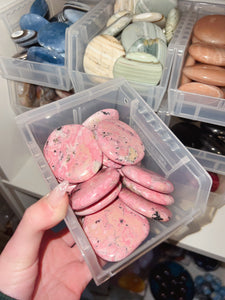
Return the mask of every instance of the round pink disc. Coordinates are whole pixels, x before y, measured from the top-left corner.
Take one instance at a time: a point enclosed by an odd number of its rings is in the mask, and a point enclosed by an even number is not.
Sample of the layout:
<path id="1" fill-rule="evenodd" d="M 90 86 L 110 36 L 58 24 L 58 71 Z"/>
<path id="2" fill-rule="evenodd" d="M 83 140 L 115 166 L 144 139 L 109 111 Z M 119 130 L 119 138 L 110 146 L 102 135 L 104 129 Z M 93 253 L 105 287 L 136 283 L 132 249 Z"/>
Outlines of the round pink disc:
<path id="1" fill-rule="evenodd" d="M 108 119 L 119 119 L 119 113 L 117 110 L 113 109 L 104 109 L 99 111 L 98 111 L 92 115 L 87 119 L 83 122 L 83 125 L 87 128 L 91 130 L 95 130 L 97 126 L 98 123 L 103 120 Z"/>
<path id="2" fill-rule="evenodd" d="M 136 132 L 127 124 L 119 120 L 106 120 L 99 122 L 96 131 L 96 138 L 101 149 L 104 154 L 110 159 L 120 164 L 127 165 L 135 164 L 142 160 L 144 153 L 145 149 L 143 144 L 140 138 Z"/>
<path id="3" fill-rule="evenodd" d="M 115 162 L 110 159 L 103 153 L 103 165 L 107 167 L 115 168 L 119 169 L 123 166 L 122 165 Z"/>
<path id="4" fill-rule="evenodd" d="M 87 180 L 97 173 L 100 168 L 102 164 L 102 153 L 97 143 L 92 131 L 79 124 L 69 124 L 58 128 L 53 131 L 48 138 L 45 144 L 43 152 L 46 159 L 52 171 L 57 179 L 61 180 L 66 180 L 71 183 L 77 183 L 82 182 Z"/>
<path id="5" fill-rule="evenodd" d="M 75 210 L 81 210 L 95 203 L 102 198 L 108 194 L 118 183 L 120 178 L 120 174 L 116 169 L 110 168 L 105 168 L 98 172 L 98 173 L 88 180 L 78 185 L 76 190 L 74 194 L 73 193 L 70 199 L 72 204 L 72 208 Z"/>
<path id="6" fill-rule="evenodd" d="M 111 192 L 97 202 L 90 206 L 85 209 L 77 211 L 75 211 L 75 214 L 81 216 L 83 216 L 91 214 L 101 210 L 102 209 L 112 202 L 112 201 L 116 199 L 121 189 L 122 185 L 120 182 Z"/>
<path id="7" fill-rule="evenodd" d="M 124 187 L 120 192 L 119 194 L 119 198 L 128 206 L 132 209 L 141 214 L 149 218 L 157 220 L 164 222 L 168 221 L 171 219 L 172 215 L 171 211 L 166 207 L 162 205 L 149 201 Z"/>
<path id="8" fill-rule="evenodd" d="M 170 205 L 174 203 L 174 198 L 170 195 L 161 193 L 147 188 L 133 181 L 132 181 L 125 176 L 123 176 L 122 179 L 122 181 L 125 187 L 126 187 L 133 192 L 141 196 L 150 201 L 163 205 Z"/>
<path id="9" fill-rule="evenodd" d="M 102 210 L 94 214 L 84 217 L 83 228 L 89 240 L 97 255 L 103 259 L 110 262 L 119 261 L 126 257 L 135 250 L 148 235 L 150 228 L 148 220 L 143 216 L 130 209 L 129 207 L 117 198 L 114 202 Z"/>
<path id="10" fill-rule="evenodd" d="M 173 184 L 168 180 L 162 176 L 154 172 L 144 168 L 136 166 L 123 166 L 121 170 L 122 174 L 123 174 L 128 178 L 137 183 L 150 189 L 163 193 L 169 193 L 173 192 L 174 188 Z"/>

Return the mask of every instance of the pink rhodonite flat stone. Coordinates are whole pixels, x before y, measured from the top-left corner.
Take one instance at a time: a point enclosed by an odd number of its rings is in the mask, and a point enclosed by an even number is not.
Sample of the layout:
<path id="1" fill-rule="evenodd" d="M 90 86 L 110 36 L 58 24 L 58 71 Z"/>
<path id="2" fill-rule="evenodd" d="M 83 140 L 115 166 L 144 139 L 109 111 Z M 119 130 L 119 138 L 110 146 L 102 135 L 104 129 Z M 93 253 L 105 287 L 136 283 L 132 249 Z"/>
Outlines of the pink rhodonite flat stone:
<path id="1" fill-rule="evenodd" d="M 123 174 L 128 178 L 137 183 L 149 189 L 157 191 L 163 193 L 169 193 L 173 192 L 174 188 L 173 184 L 170 181 L 156 173 L 147 169 L 137 166 L 123 166 L 121 169 L 122 174 Z"/>
<path id="2" fill-rule="evenodd" d="M 122 166 L 122 165 L 115 162 L 111 160 L 103 153 L 103 165 L 106 167 L 108 167 L 120 169 Z"/>
<path id="3" fill-rule="evenodd" d="M 95 203 L 102 198 L 108 194 L 118 183 L 120 178 L 120 174 L 116 169 L 112 168 L 105 168 L 100 171 L 94 176 L 88 180 L 78 185 L 74 194 L 72 194 L 71 198 L 72 208 L 75 210 L 81 210 Z"/>
<path id="4" fill-rule="evenodd" d="M 148 235 L 150 230 L 150 226 L 147 218 L 133 211 L 120 200 L 116 199 L 114 202 L 102 210 L 94 214 L 84 217 L 83 228 L 93 248 L 98 256 L 107 261 L 119 261 L 131 254 L 142 242 Z"/>
<path id="5" fill-rule="evenodd" d="M 45 144 L 43 152 L 46 159 L 50 167 L 56 178 L 60 180 L 60 181 L 65 180 L 69 181 L 71 183 L 77 183 L 82 182 L 87 180 L 97 173 L 100 168 L 102 164 L 102 152 L 99 147 L 94 137 L 93 132 L 81 125 L 77 124 L 69 124 L 58 128 L 53 131 L 48 138 Z"/>
<path id="6" fill-rule="evenodd" d="M 170 205 L 174 203 L 174 198 L 170 195 L 161 193 L 147 188 L 129 179 L 125 176 L 122 178 L 122 182 L 124 185 L 126 187 L 133 192 L 143 197 L 148 200 L 158 204 L 165 205 Z"/>
<path id="7" fill-rule="evenodd" d="M 96 132 L 96 138 L 99 145 L 103 153 L 110 159 L 120 164 L 126 165 L 135 164 L 142 160 L 144 153 L 145 149 L 143 143 L 138 135 L 130 126 L 123 122 L 119 120 L 105 120 L 98 123 L 98 126 Z"/>
<path id="8" fill-rule="evenodd" d="M 172 215 L 171 211 L 165 206 L 151 202 L 131 191 L 126 188 L 124 188 L 120 191 L 119 195 L 119 199 L 120 199 L 128 206 L 135 211 L 149 218 L 165 222 L 169 221 L 171 219 Z"/>
<path id="9" fill-rule="evenodd" d="M 95 213 L 95 212 L 99 211 L 105 207 L 109 204 L 114 200 L 116 199 L 121 189 L 122 185 L 120 182 L 111 192 L 97 202 L 90 206 L 85 209 L 77 211 L 75 211 L 75 214 L 78 215 L 83 216 Z"/>
<path id="10" fill-rule="evenodd" d="M 87 119 L 83 122 L 83 125 L 87 128 L 91 130 L 95 130 L 97 126 L 98 123 L 103 120 L 108 119 L 119 119 L 119 113 L 117 110 L 113 109 L 104 109 L 99 111 L 98 111 L 92 115 Z"/>

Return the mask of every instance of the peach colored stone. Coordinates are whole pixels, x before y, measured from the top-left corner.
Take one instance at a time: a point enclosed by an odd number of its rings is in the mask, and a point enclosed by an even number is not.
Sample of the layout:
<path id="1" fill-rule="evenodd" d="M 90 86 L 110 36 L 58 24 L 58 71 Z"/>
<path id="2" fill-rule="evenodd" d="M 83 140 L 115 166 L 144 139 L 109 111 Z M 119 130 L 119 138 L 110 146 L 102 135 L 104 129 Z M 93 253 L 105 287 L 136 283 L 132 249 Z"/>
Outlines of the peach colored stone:
<path id="1" fill-rule="evenodd" d="M 188 66 L 183 68 L 183 72 L 185 76 L 186 76 L 192 80 L 207 84 L 219 86 L 225 86 L 225 68 L 217 66 L 212 65 L 202 64 L 199 63 L 192 66 Z"/>
<path id="2" fill-rule="evenodd" d="M 191 66 L 195 64 L 195 61 L 193 57 L 189 54 L 187 54 L 186 60 L 184 66 Z M 188 83 L 192 81 L 186 76 L 182 73 L 180 83 L 182 85 L 186 83 Z"/>
<path id="3" fill-rule="evenodd" d="M 198 20 L 195 24 L 193 30 L 194 36 L 201 41 L 212 44 L 220 46 L 225 46 L 225 36 L 224 32 L 225 26 L 225 15 L 207 15 Z"/>
<path id="4" fill-rule="evenodd" d="M 222 90 L 218 87 L 197 82 L 191 82 L 181 85 L 179 88 L 179 90 L 186 92 L 194 93 L 197 94 L 206 95 L 212 97 L 224 98 L 224 94 Z"/>
<path id="5" fill-rule="evenodd" d="M 193 43 L 197 43 L 202 42 L 193 35 L 192 36 L 192 43 L 195 44 Z"/>
<path id="6" fill-rule="evenodd" d="M 189 53 L 194 59 L 198 61 L 206 64 L 210 64 L 220 66 L 225 66 L 225 48 L 214 46 L 216 45 L 211 45 L 203 43 L 194 43 L 196 44 L 192 44 L 189 48 Z"/>

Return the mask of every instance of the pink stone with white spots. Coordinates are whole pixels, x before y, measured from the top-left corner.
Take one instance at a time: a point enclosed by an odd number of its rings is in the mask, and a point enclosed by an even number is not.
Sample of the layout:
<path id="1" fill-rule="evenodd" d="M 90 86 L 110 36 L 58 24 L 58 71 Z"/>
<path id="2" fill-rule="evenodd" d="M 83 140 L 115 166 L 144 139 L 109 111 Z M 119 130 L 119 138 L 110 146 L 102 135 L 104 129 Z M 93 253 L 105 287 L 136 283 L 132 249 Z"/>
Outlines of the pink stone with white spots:
<path id="1" fill-rule="evenodd" d="M 123 166 L 122 165 L 115 162 L 110 159 L 103 153 L 103 164 L 105 167 L 109 167 L 119 169 Z"/>
<path id="2" fill-rule="evenodd" d="M 44 155 L 52 171 L 57 179 L 61 181 L 66 180 L 70 183 L 79 183 L 87 180 L 97 173 L 102 164 L 102 152 L 99 147 L 93 134 L 93 132 L 81 125 L 77 124 L 68 124 L 70 125 L 65 125 L 56 129 L 51 133 L 46 142 L 43 151 Z"/>
<path id="3" fill-rule="evenodd" d="M 147 218 L 133 211 L 118 198 L 114 202 L 102 210 L 94 214 L 84 217 L 83 228 L 89 240 L 97 255 L 103 259 L 110 262 L 119 261 L 131 254 L 142 242 L 149 234 L 150 226 Z"/>
<path id="4" fill-rule="evenodd" d="M 163 193 L 169 193 L 173 192 L 174 188 L 173 184 L 168 180 L 162 176 L 154 172 L 144 168 L 136 166 L 123 166 L 121 170 L 122 173 L 128 178 L 143 186 L 156 191 Z"/>
<path id="5" fill-rule="evenodd" d="M 95 213 L 95 212 L 99 211 L 105 207 L 109 204 L 116 199 L 121 189 L 122 185 L 120 182 L 111 192 L 97 202 L 87 208 L 82 210 L 76 211 L 75 212 L 76 215 L 83 216 Z"/>
<path id="6" fill-rule="evenodd" d="M 98 172 L 98 173 L 88 180 L 78 185 L 75 193 L 73 194 L 72 195 L 70 199 L 72 204 L 72 208 L 75 210 L 81 210 L 95 203 L 105 196 L 111 191 L 115 188 L 114 187 L 118 184 L 120 178 L 120 174 L 116 169 L 110 168 L 105 168 Z"/>
<path id="7" fill-rule="evenodd" d="M 161 193 L 147 188 L 129 179 L 125 176 L 123 176 L 122 181 L 123 185 L 133 192 L 141 196 L 150 201 L 163 205 L 170 205 L 174 203 L 174 198 L 170 195 Z"/>
<path id="8" fill-rule="evenodd" d="M 99 111 L 98 111 L 92 115 L 87 119 L 83 122 L 83 125 L 89 129 L 91 130 L 95 130 L 97 128 L 97 124 L 101 121 L 107 119 L 119 119 L 119 113 L 117 110 L 113 109 L 104 109 Z"/>
<path id="9" fill-rule="evenodd" d="M 119 195 L 119 199 L 120 199 L 128 206 L 135 211 L 149 218 L 164 222 L 166 222 L 170 220 L 172 216 L 172 214 L 170 210 L 165 206 L 149 201 L 124 187 L 120 192 Z"/>
<path id="10" fill-rule="evenodd" d="M 119 120 L 106 120 L 99 122 L 96 131 L 96 138 L 99 145 L 102 151 L 107 157 L 115 162 L 120 164 L 127 165 L 135 164 L 142 160 L 144 154 L 145 148 L 140 138 L 133 128 L 127 124 Z"/>

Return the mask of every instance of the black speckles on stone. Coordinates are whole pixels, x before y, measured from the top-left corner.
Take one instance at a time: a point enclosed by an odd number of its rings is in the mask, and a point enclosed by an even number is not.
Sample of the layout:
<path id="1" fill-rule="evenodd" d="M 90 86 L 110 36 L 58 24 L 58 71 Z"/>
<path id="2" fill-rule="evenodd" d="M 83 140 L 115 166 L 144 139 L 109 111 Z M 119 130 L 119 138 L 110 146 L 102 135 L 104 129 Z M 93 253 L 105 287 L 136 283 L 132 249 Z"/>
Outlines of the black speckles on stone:
<path id="1" fill-rule="evenodd" d="M 105 115 L 110 115 L 110 113 L 105 111 L 101 111 L 101 113 L 103 113 Z"/>
<path id="2" fill-rule="evenodd" d="M 158 212 L 157 210 L 153 215 L 152 217 L 154 220 L 158 220 L 159 221 L 163 220 L 163 218 L 161 218 L 159 213 Z"/>
<path id="3" fill-rule="evenodd" d="M 99 219 L 95 221 L 96 225 L 98 222 L 99 224 L 101 220 Z"/>
<path id="4" fill-rule="evenodd" d="M 121 225 L 124 221 L 123 219 L 120 219 L 120 220 Z"/>
<path id="5" fill-rule="evenodd" d="M 62 129 L 62 126 L 61 126 L 56 129 L 59 131 Z"/>

